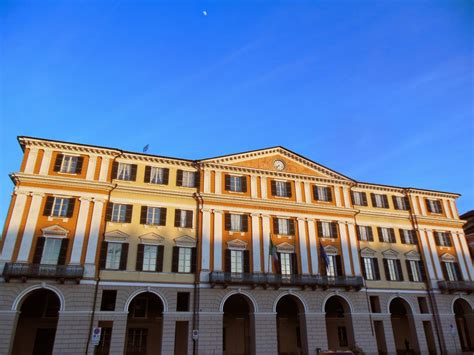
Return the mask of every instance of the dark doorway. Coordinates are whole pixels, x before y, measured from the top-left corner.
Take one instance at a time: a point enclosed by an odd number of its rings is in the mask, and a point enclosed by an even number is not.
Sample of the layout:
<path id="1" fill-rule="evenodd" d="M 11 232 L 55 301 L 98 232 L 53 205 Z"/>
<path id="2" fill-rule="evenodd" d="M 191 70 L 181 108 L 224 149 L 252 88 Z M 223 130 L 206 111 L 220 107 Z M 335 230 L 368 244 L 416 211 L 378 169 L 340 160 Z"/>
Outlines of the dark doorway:
<path id="1" fill-rule="evenodd" d="M 454 302 L 453 309 L 455 315 L 455 319 L 457 331 L 462 350 L 463 351 L 473 351 L 474 349 L 473 345 L 474 329 L 474 315 L 470 306 L 465 300 L 459 299 Z"/>
<path id="2" fill-rule="evenodd" d="M 237 294 L 231 296 L 225 301 L 224 308 L 223 331 L 223 353 L 226 355 L 233 355 L 254 354 L 254 333 L 253 320 L 251 316 L 252 310 L 250 301 L 245 296 Z"/>
<path id="3" fill-rule="evenodd" d="M 304 312 L 304 308 L 300 300 L 293 296 L 288 295 L 283 297 L 278 301 L 276 309 L 277 313 L 278 350 L 280 355 L 307 354 L 306 337 L 306 328 L 303 316 Z"/>
<path id="4" fill-rule="evenodd" d="M 410 306 L 406 301 L 398 297 L 392 300 L 390 304 L 391 321 L 397 354 L 411 354 L 420 352 L 415 328 Z"/>
<path id="5" fill-rule="evenodd" d="M 354 349 L 354 344 L 355 344 L 351 317 L 350 312 L 350 307 L 344 299 L 338 296 L 333 296 L 327 300 L 325 306 L 328 347 L 330 351 L 343 350 L 349 350 Z"/>

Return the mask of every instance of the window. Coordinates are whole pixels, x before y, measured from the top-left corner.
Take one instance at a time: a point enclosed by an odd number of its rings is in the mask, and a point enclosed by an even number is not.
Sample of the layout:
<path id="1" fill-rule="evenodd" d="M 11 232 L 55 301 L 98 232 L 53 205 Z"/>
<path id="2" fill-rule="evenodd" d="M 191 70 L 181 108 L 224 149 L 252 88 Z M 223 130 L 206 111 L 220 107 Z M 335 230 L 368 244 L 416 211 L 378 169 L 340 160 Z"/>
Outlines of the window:
<path id="1" fill-rule="evenodd" d="M 146 167 L 145 174 L 145 182 L 147 182 L 155 184 L 168 184 L 169 170 L 170 169 L 165 168 L 153 167 Z M 147 171 L 148 169 L 149 168 L 149 172 Z"/>
<path id="2" fill-rule="evenodd" d="M 420 313 L 424 314 L 428 314 L 429 313 L 429 309 L 428 304 L 426 298 L 427 297 L 417 297 L 420 310 Z"/>
<path id="3" fill-rule="evenodd" d="M 290 275 L 292 274 L 291 265 L 291 254 L 289 253 L 280 253 L 280 257 L 281 273 L 283 275 Z"/>
<path id="4" fill-rule="evenodd" d="M 414 230 L 410 230 L 400 229 L 400 234 L 402 243 L 405 244 L 417 244 L 417 236 L 415 231 Z"/>
<path id="5" fill-rule="evenodd" d="M 320 238 L 337 238 L 338 235 L 336 223 L 332 222 L 317 222 L 318 230 L 318 234 Z"/>
<path id="6" fill-rule="evenodd" d="M 148 328 L 129 328 L 127 338 L 127 354 L 147 354 L 147 346 Z"/>
<path id="7" fill-rule="evenodd" d="M 368 205 L 367 200 L 366 194 L 367 193 L 363 192 L 352 191 L 351 193 L 353 206 L 354 205 L 362 206 L 366 206 Z"/>
<path id="8" fill-rule="evenodd" d="M 370 296 L 370 304 L 372 313 L 381 313 L 381 310 L 379 296 Z"/>
<path id="9" fill-rule="evenodd" d="M 144 245 L 143 250 L 143 263 L 142 270 L 145 271 L 156 271 L 157 259 L 157 253 L 158 247 L 154 245 Z"/>
<path id="10" fill-rule="evenodd" d="M 246 177 L 242 176 L 226 175 L 225 178 L 225 189 L 226 191 L 239 192 L 246 192 L 247 190 L 246 181 Z"/>
<path id="11" fill-rule="evenodd" d="M 387 196 L 382 194 L 378 194 L 372 193 L 371 195 L 373 208 L 374 207 L 379 208 L 389 208 Z"/>
<path id="12" fill-rule="evenodd" d="M 112 212 L 111 221 L 114 222 L 122 222 L 122 223 L 126 222 L 127 205 L 123 204 L 116 204 L 114 203 L 112 208 Z"/>
<path id="13" fill-rule="evenodd" d="M 146 219 L 144 224 L 151 225 L 162 225 L 160 226 L 166 225 L 166 213 L 167 209 L 165 208 L 156 207 L 142 206 L 142 218 Z"/>
<path id="14" fill-rule="evenodd" d="M 394 230 L 393 228 L 386 228 L 378 227 L 379 240 L 380 242 L 389 243 L 396 243 Z"/>
<path id="15" fill-rule="evenodd" d="M 333 277 L 338 276 L 337 264 L 335 255 L 328 255 L 328 262 L 329 262 L 327 266 L 327 276 Z"/>
<path id="16" fill-rule="evenodd" d="M 117 290 L 103 290 L 102 293 L 101 303 L 100 310 L 103 311 L 114 311 L 115 309 L 116 302 Z"/>
<path id="17" fill-rule="evenodd" d="M 449 234 L 446 232 L 434 232 L 435 236 L 435 241 L 437 246 L 450 247 L 452 246 L 451 240 Z"/>
<path id="18" fill-rule="evenodd" d="M 116 179 L 121 180 L 125 180 L 127 181 L 132 180 L 132 165 L 130 164 L 122 163 L 118 163 Z"/>
<path id="19" fill-rule="evenodd" d="M 67 215 L 70 198 L 65 198 L 55 197 L 51 216 L 58 217 L 66 217 Z"/>
<path id="20" fill-rule="evenodd" d="M 192 211 L 176 209 L 175 212 L 175 227 L 186 228 L 192 228 L 193 217 L 193 213 Z"/>
<path id="21" fill-rule="evenodd" d="M 359 240 L 362 241 L 373 241 L 373 236 L 372 227 L 368 226 L 357 226 L 357 231 Z"/>
<path id="22" fill-rule="evenodd" d="M 396 259 L 384 259 L 384 263 L 385 273 L 386 279 L 390 281 L 403 281 L 403 275 L 401 267 L 400 260 Z"/>
<path id="23" fill-rule="evenodd" d="M 275 234 L 284 235 L 294 235 L 295 231 L 294 228 L 294 222 L 292 219 L 282 218 L 274 218 L 274 232 Z"/>
<path id="24" fill-rule="evenodd" d="M 442 262 L 443 266 L 444 276 L 448 281 L 458 281 L 462 280 L 462 279 L 458 264 L 453 262 Z"/>
<path id="25" fill-rule="evenodd" d="M 120 243 L 114 243 L 108 242 L 107 245 L 106 266 L 105 264 L 106 269 L 118 270 L 120 267 L 120 263 L 122 248 L 122 244 Z"/>
<path id="26" fill-rule="evenodd" d="M 292 196 L 291 191 L 291 186 L 290 182 L 282 181 L 278 181 L 272 180 L 271 183 L 271 188 L 272 196 L 283 197 L 290 197 Z"/>
<path id="27" fill-rule="evenodd" d="M 95 347 L 94 354 L 95 355 L 109 355 L 110 351 L 111 341 L 112 330 L 113 326 L 113 322 L 111 321 L 100 321 L 99 320 L 98 325 L 101 329 L 101 335 L 99 344 Z"/>
<path id="28" fill-rule="evenodd" d="M 56 159 L 53 171 L 70 174 L 81 174 L 82 170 L 83 161 L 83 157 L 79 156 L 60 154 L 56 155 Z"/>
<path id="29" fill-rule="evenodd" d="M 234 273 L 242 273 L 243 271 L 243 252 L 240 250 L 231 250 L 231 272 Z"/>
<path id="30" fill-rule="evenodd" d="M 41 264 L 44 264 L 57 265 L 58 263 L 59 256 L 62 242 L 62 239 L 56 238 L 45 238 L 45 241 L 41 260 Z"/>
<path id="31" fill-rule="evenodd" d="M 426 199 L 426 204 L 427 208 L 430 213 L 442 214 L 443 212 L 441 204 L 441 201 L 438 200 Z"/>
<path id="32" fill-rule="evenodd" d="M 328 187 L 317 186 L 313 186 L 313 195 L 314 199 L 318 201 L 331 202 L 332 200 L 332 196 L 331 189 Z"/>
<path id="33" fill-rule="evenodd" d="M 232 214 L 226 213 L 225 216 L 225 230 L 229 231 L 246 232 L 248 231 L 248 215 Z"/>
<path id="34" fill-rule="evenodd" d="M 423 282 L 424 280 L 423 266 L 421 261 L 419 260 L 406 260 L 406 264 L 409 276 L 409 280 L 413 282 Z"/>
<path id="35" fill-rule="evenodd" d="M 403 196 L 393 196 L 393 198 L 394 208 L 397 210 L 409 210 L 410 208 L 409 202 L 407 198 Z"/>
<path id="36" fill-rule="evenodd" d="M 179 250 L 178 268 L 178 272 L 183 273 L 187 273 L 191 272 L 191 258 L 192 248 L 180 247 Z"/>
<path id="37" fill-rule="evenodd" d="M 368 280 L 379 280 L 380 278 L 379 272 L 378 263 L 376 258 L 368 257 L 364 257 L 362 258 L 364 270 L 364 277 Z"/>
<path id="38" fill-rule="evenodd" d="M 178 292 L 177 295 L 177 302 L 176 311 L 179 312 L 187 312 L 189 311 L 189 307 L 190 293 L 188 292 Z"/>
<path id="39" fill-rule="evenodd" d="M 52 196 L 48 196 L 44 206 L 43 215 L 49 217 L 54 217 L 67 218 L 72 217 L 74 210 L 75 202 L 76 198 L 56 197 Z"/>

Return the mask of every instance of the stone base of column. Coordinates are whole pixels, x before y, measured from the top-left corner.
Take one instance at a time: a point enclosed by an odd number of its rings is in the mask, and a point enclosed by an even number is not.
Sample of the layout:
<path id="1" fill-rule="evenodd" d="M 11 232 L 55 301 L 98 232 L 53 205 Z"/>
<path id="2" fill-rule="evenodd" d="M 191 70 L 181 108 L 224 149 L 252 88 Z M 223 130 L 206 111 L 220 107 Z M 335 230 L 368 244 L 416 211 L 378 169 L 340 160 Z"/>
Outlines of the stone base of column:
<path id="1" fill-rule="evenodd" d="M 12 349 L 15 333 L 17 321 L 19 316 L 19 312 L 15 311 L 2 311 L 0 314 L 0 354 L 10 354 Z"/>
<path id="2" fill-rule="evenodd" d="M 257 313 L 253 315 L 254 319 L 255 335 L 255 342 L 256 354 L 278 354 L 278 347 L 277 326 L 276 313 Z"/>

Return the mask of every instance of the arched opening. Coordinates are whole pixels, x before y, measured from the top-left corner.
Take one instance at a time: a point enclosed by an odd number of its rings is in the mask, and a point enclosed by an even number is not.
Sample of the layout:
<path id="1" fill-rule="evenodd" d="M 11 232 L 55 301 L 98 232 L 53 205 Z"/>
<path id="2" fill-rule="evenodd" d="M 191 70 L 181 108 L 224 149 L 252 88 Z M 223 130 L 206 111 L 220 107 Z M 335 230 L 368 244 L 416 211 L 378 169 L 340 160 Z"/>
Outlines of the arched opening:
<path id="1" fill-rule="evenodd" d="M 474 314 L 472 309 L 466 300 L 458 299 L 454 302 L 453 311 L 455 315 L 456 326 L 462 351 L 474 351 Z"/>
<path id="2" fill-rule="evenodd" d="M 155 294 L 150 292 L 145 292 L 137 295 L 130 303 L 128 309 L 127 329 L 125 343 L 125 354 L 130 355 L 161 354 L 163 308 L 163 304 L 159 297 Z"/>
<path id="3" fill-rule="evenodd" d="M 303 305 L 299 299 L 291 295 L 286 295 L 279 300 L 276 307 L 277 317 L 278 350 L 278 354 L 307 354 L 306 337 L 306 329 L 304 317 L 304 309 Z"/>
<path id="4" fill-rule="evenodd" d="M 248 300 L 246 296 L 239 294 L 231 295 L 225 302 L 224 307 L 223 332 L 223 353 L 227 355 L 253 354 L 255 353 L 255 349 L 253 316 L 251 315 L 254 311 L 249 300 Z"/>
<path id="5" fill-rule="evenodd" d="M 391 316 L 392 327 L 397 354 L 405 354 L 418 353 L 420 352 L 418 342 L 416 330 L 413 319 L 413 316 L 409 304 L 401 298 L 397 297 L 391 301 L 389 309 Z"/>
<path id="6" fill-rule="evenodd" d="M 56 294 L 50 290 L 46 289 L 37 289 L 28 294 L 21 305 L 19 318 L 16 329 L 12 353 L 20 355 L 26 354 L 31 355 L 52 355 L 60 307 L 60 300 Z"/>
<path id="7" fill-rule="evenodd" d="M 332 296 L 327 300 L 325 305 L 326 321 L 326 326 L 328 345 L 329 350 L 335 351 L 336 350 L 349 350 L 355 348 L 355 343 L 351 317 L 350 308 L 346 300 L 338 296 Z"/>

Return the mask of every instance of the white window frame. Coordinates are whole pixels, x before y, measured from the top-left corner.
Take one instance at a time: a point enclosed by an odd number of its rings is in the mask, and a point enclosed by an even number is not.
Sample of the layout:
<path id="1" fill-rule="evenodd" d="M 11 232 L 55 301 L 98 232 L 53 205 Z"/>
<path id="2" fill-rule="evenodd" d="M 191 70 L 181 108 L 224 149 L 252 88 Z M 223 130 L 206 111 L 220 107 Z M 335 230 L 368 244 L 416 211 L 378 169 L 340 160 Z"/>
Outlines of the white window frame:
<path id="1" fill-rule="evenodd" d="M 445 263 L 446 272 L 448 277 L 448 281 L 459 281 L 456 269 L 454 264 L 456 263 L 452 262 L 449 262 L 445 261 L 444 263 Z"/>
<path id="2" fill-rule="evenodd" d="M 160 223 L 161 217 L 161 213 L 163 212 L 160 207 L 154 207 L 148 206 L 147 209 L 147 215 L 146 224 L 149 225 L 159 225 Z"/>
<path id="3" fill-rule="evenodd" d="M 449 234 L 446 232 L 438 232 L 437 231 L 438 235 L 439 246 L 445 247 L 449 247 L 450 242 L 451 242 Z"/>
<path id="4" fill-rule="evenodd" d="M 412 233 L 412 230 L 402 229 L 401 229 L 403 236 L 403 240 L 405 244 L 409 244 L 413 245 L 416 244 L 414 236 Z"/>
<path id="5" fill-rule="evenodd" d="M 369 257 L 363 257 L 365 272 L 367 281 L 368 280 L 376 280 L 375 275 L 375 268 L 374 264 L 375 258 Z"/>
<path id="6" fill-rule="evenodd" d="M 363 204 L 362 192 L 357 191 L 353 191 L 354 201 L 354 205 L 360 206 L 364 205 Z"/>
<path id="7" fill-rule="evenodd" d="M 281 274 L 284 276 L 288 276 L 292 274 L 291 264 L 292 258 L 292 254 L 290 253 L 280 253 L 280 254 Z"/>
<path id="8" fill-rule="evenodd" d="M 243 273 L 244 268 L 243 267 L 243 251 L 241 250 L 232 250 L 230 251 L 231 255 L 231 273 Z"/>
<path id="9" fill-rule="evenodd" d="M 287 186 L 287 182 L 285 181 L 275 180 L 275 188 L 276 196 L 279 197 L 287 197 L 288 193 Z"/>
<path id="10" fill-rule="evenodd" d="M 369 241 L 369 237 L 368 226 L 358 226 L 359 228 L 359 236 L 361 241 Z"/>
<path id="11" fill-rule="evenodd" d="M 318 201 L 329 202 L 329 187 L 323 186 L 316 186 L 317 190 Z"/>
<path id="12" fill-rule="evenodd" d="M 242 176 L 230 175 L 229 174 L 230 184 L 230 191 L 235 192 L 242 192 L 243 188 L 242 181 Z"/>
<path id="13" fill-rule="evenodd" d="M 190 273 L 191 271 L 192 248 L 186 247 L 179 247 L 178 262 L 178 272 L 181 273 Z"/>
<path id="14" fill-rule="evenodd" d="M 430 207 L 431 212 L 429 213 L 442 214 L 442 206 L 441 208 L 442 203 L 439 200 L 429 199 L 427 199 L 428 203 Z M 440 202 L 439 204 L 435 203 L 437 202 Z M 438 208 L 439 206 L 439 210 Z"/>
<path id="15" fill-rule="evenodd" d="M 403 197 L 399 196 L 394 196 L 395 198 L 396 204 L 396 208 L 400 210 L 408 210 L 409 208 L 410 207 L 405 204 L 406 200 Z"/>
<path id="16" fill-rule="evenodd" d="M 419 262 L 418 260 L 408 260 L 408 264 L 410 265 L 413 282 L 420 282 L 424 281 L 422 279 L 420 267 Z"/>
<path id="17" fill-rule="evenodd" d="M 164 173 L 165 169 L 161 167 L 151 167 L 150 172 L 150 183 L 157 184 L 163 184 L 164 182 Z"/>
<path id="18" fill-rule="evenodd" d="M 195 172 L 183 170 L 182 177 L 182 186 L 185 187 L 195 187 Z"/>
<path id="19" fill-rule="evenodd" d="M 230 231 L 236 231 L 234 232 L 242 231 L 242 215 L 236 214 L 230 214 Z"/>
<path id="20" fill-rule="evenodd" d="M 193 228 L 191 227 L 193 226 L 189 227 L 186 226 L 187 216 L 188 213 L 192 213 L 192 211 L 184 210 L 180 210 L 180 217 L 179 228 Z"/>
<path id="21" fill-rule="evenodd" d="M 389 273 L 389 275 L 385 275 L 389 277 L 389 281 L 398 281 L 399 278 L 397 265 L 395 259 L 386 259 Z"/>
<path id="22" fill-rule="evenodd" d="M 119 180 L 130 181 L 131 179 L 132 165 L 127 163 L 118 163 L 117 172 L 117 179 Z"/>
<path id="23" fill-rule="evenodd" d="M 379 208 L 383 208 L 384 206 L 384 199 L 382 194 L 374 194 L 375 198 L 374 197 L 375 203 L 375 207 Z"/>
<path id="24" fill-rule="evenodd" d="M 332 228 L 331 222 L 323 222 L 325 221 L 321 222 L 322 236 L 324 238 L 332 238 L 332 233 L 331 235 L 332 230 L 331 226 Z"/>
<path id="25" fill-rule="evenodd" d="M 76 173 L 77 168 L 78 156 L 70 155 L 63 155 L 60 170 L 61 173 L 65 173 L 72 174 Z"/>
<path id="26" fill-rule="evenodd" d="M 329 263 L 327 267 L 327 276 L 332 277 L 337 277 L 337 270 L 336 255 L 327 255 Z"/>
<path id="27" fill-rule="evenodd" d="M 283 218 L 277 218 L 278 224 L 278 234 L 281 235 L 289 235 L 290 231 L 290 224 L 289 219 Z"/>
<path id="28" fill-rule="evenodd" d="M 390 243 L 391 236 L 390 235 L 390 230 L 389 228 L 381 227 L 380 229 L 382 236 L 382 242 L 386 243 Z"/>
<path id="29" fill-rule="evenodd" d="M 69 198 L 63 197 L 54 197 L 54 200 L 53 205 L 51 211 L 51 217 L 66 217 L 68 212 L 69 202 L 70 202 Z"/>
<path id="30" fill-rule="evenodd" d="M 120 266 L 120 262 L 122 251 L 122 243 L 108 242 L 107 245 L 106 264 L 105 268 L 111 270 L 119 270 Z"/>
<path id="31" fill-rule="evenodd" d="M 158 246 L 156 245 L 145 244 L 143 248 L 143 261 L 142 270 L 145 271 L 156 271 L 156 267 L 158 250 Z"/>
<path id="32" fill-rule="evenodd" d="M 61 247 L 63 239 L 61 238 L 49 238 L 45 238 L 45 240 L 41 259 L 40 264 L 49 265 L 57 265 L 58 263 Z"/>
<path id="33" fill-rule="evenodd" d="M 126 220 L 127 205 L 123 204 L 113 203 L 111 218 L 111 222 L 122 223 L 124 223 Z"/>

